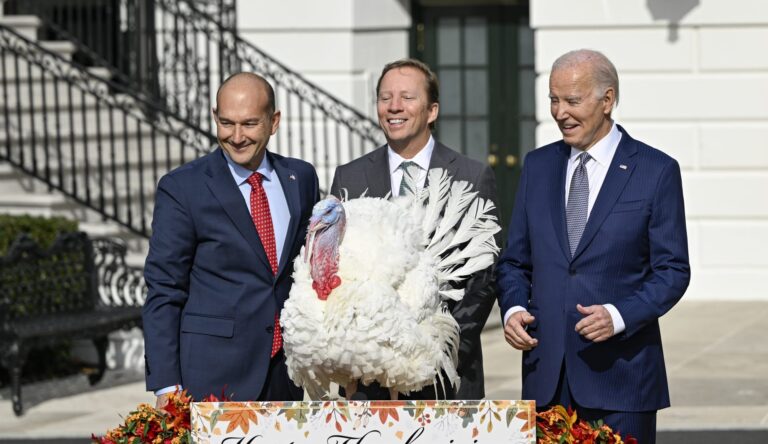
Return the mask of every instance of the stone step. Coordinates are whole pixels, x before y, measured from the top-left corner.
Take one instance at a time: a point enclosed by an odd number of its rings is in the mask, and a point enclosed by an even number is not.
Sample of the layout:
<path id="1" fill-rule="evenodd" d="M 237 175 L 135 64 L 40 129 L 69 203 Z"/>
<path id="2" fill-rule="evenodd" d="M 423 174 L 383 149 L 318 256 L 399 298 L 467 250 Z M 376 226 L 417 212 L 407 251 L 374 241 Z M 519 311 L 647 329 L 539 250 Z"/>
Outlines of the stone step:
<path id="1" fill-rule="evenodd" d="M 108 110 L 103 107 L 98 110 L 91 108 L 84 112 L 80 109 L 76 109 L 71 114 L 62 110 L 58 114 L 51 112 L 17 113 L 11 110 L 7 114 L 0 108 L 0 138 L 5 139 L 7 134 L 11 134 L 11 138 L 22 138 L 28 141 L 33 135 L 41 141 L 47 134 L 48 138 L 60 137 L 78 140 L 87 137 L 91 138 L 98 136 L 104 139 L 124 137 L 140 134 L 144 136 L 153 136 L 178 142 L 188 132 L 195 140 L 184 144 L 194 143 L 190 148 L 195 147 L 208 150 L 212 141 L 204 135 L 190 130 L 185 126 L 176 122 L 160 122 L 156 124 L 148 123 L 152 120 L 141 115 L 140 111 L 135 111 L 140 117 L 133 115 L 125 115 L 123 111 L 114 110 L 111 117 Z"/>
<path id="2" fill-rule="evenodd" d="M 143 109 L 135 104 L 134 100 L 128 96 L 120 95 L 116 96 L 121 106 L 111 105 L 104 101 L 99 101 L 98 108 L 93 97 L 89 98 L 85 95 L 78 94 L 77 104 L 74 95 L 71 107 L 68 96 L 65 103 L 60 102 L 57 107 L 55 103 L 47 103 L 47 108 L 31 108 L 29 103 L 24 103 L 24 96 L 20 97 L 23 104 L 20 108 L 13 104 L 9 104 L 7 114 L 5 110 L 0 111 L 0 128 L 5 129 L 6 124 L 15 129 L 21 128 L 26 131 L 30 131 L 33 126 L 39 131 L 46 127 L 50 131 L 55 131 L 57 126 L 68 134 L 73 131 L 77 134 L 82 132 L 93 133 L 99 128 L 103 133 L 112 129 L 117 132 L 128 131 L 144 131 L 149 132 L 152 117 L 146 115 Z M 13 101 L 19 98 L 15 95 Z M 110 117 L 110 108 L 113 114 Z"/>
<path id="3" fill-rule="evenodd" d="M 33 41 L 37 41 L 37 30 L 41 27 L 42 23 L 38 17 L 30 15 L 0 15 L 0 24 L 11 28 L 28 39 Z"/>
<path id="4" fill-rule="evenodd" d="M 102 96 L 110 88 L 106 84 L 102 86 L 95 82 L 109 78 L 111 74 L 106 68 L 90 68 L 87 70 L 95 75 L 97 79 L 91 79 L 87 89 L 82 88 L 76 84 L 72 84 L 70 98 L 70 83 L 64 80 L 56 79 L 50 75 L 17 82 L 8 80 L 0 81 L 0 95 L 11 113 L 17 110 L 25 112 L 32 110 L 40 112 L 44 109 L 54 113 L 57 105 L 62 112 L 67 110 L 70 105 L 77 108 L 95 108 L 97 103 L 104 109 L 107 105 Z M 116 94 L 124 103 L 132 103 L 132 99 L 127 95 Z"/>
<path id="5" fill-rule="evenodd" d="M 79 221 L 79 223 L 100 223 L 105 220 L 105 216 L 71 199 L 59 194 L 43 195 L 11 193 L 7 194 L 0 194 L 0 214 L 23 215 L 46 217 L 57 216 Z M 132 217 L 135 225 L 141 228 L 141 219 L 139 215 L 139 209 L 138 205 L 133 205 Z M 144 219 L 147 231 L 151 230 L 151 209 L 144 215 Z M 129 232 L 126 228 L 125 232 L 131 234 L 127 237 L 143 242 L 143 236 Z M 120 207 L 120 220 L 127 220 L 127 211 L 125 207 Z M 146 247 L 134 247 L 130 249 L 145 252 Z M 113 214 L 113 209 L 107 206 L 106 213 Z"/>
<path id="6" fill-rule="evenodd" d="M 0 66 L 5 67 L 5 76 L 7 80 L 24 79 L 39 77 L 40 75 L 40 62 L 45 60 L 45 63 L 60 63 L 59 60 L 51 58 L 48 52 L 53 53 L 62 59 L 66 62 L 71 61 L 73 55 L 77 50 L 76 45 L 69 41 L 59 40 L 61 41 L 40 41 L 36 44 L 41 47 L 42 51 L 34 47 L 27 47 L 23 45 L 17 47 L 13 44 L 9 46 L 4 46 L 3 56 L 0 60 Z M 67 66 L 65 71 L 71 67 Z"/>
<path id="7" fill-rule="evenodd" d="M 46 138 L 40 136 L 21 139 L 15 137 L 8 140 L 0 130 L 0 147 L 4 147 L 3 154 L 10 159 L 31 169 L 33 162 L 32 156 L 36 156 L 37 168 L 43 168 L 46 163 L 53 169 L 61 162 L 65 168 L 72 168 L 72 162 L 79 168 L 86 164 L 97 169 L 100 163 L 107 170 L 114 164 L 118 169 L 128 167 L 135 169 L 141 166 L 148 171 L 165 172 L 202 155 L 196 151 L 186 148 L 181 141 L 146 135 L 127 135 L 111 138 L 105 135 L 100 137 L 92 136 L 73 140 L 69 137 L 62 137 L 58 140 L 50 135 Z"/>

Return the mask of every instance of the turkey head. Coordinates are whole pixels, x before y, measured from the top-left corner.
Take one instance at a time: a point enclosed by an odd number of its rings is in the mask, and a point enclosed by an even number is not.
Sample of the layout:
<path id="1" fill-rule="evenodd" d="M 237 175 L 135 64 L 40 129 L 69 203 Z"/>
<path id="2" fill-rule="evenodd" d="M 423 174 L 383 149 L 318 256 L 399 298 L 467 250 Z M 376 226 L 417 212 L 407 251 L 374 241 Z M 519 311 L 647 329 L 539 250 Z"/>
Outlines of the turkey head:
<path id="1" fill-rule="evenodd" d="M 339 247 L 344 235 L 346 224 L 346 215 L 341 202 L 335 196 L 331 196 L 318 202 L 313 208 L 307 231 L 305 250 L 307 254 L 307 260 L 310 265 L 310 273 L 312 280 L 312 286 L 320 300 L 326 300 L 331 291 L 341 285 L 341 278 L 337 275 L 339 262 Z"/>

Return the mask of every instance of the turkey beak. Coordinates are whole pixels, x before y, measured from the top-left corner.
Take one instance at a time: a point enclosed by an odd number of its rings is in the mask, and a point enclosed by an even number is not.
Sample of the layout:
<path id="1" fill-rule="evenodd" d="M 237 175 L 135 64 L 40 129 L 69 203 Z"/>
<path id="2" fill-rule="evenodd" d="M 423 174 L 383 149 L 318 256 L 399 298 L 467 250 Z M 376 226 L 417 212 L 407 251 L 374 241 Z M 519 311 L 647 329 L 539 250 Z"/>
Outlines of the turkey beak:
<path id="1" fill-rule="evenodd" d="M 319 230 L 325 227 L 327 224 L 324 223 L 321 217 L 312 217 L 310 219 L 307 231 L 309 233 L 314 233 Z"/>
<path id="2" fill-rule="evenodd" d="M 320 217 L 311 217 L 308 226 L 306 236 L 305 249 L 305 253 L 306 257 L 305 262 L 309 262 L 311 259 L 312 251 L 316 232 L 326 226 Z"/>

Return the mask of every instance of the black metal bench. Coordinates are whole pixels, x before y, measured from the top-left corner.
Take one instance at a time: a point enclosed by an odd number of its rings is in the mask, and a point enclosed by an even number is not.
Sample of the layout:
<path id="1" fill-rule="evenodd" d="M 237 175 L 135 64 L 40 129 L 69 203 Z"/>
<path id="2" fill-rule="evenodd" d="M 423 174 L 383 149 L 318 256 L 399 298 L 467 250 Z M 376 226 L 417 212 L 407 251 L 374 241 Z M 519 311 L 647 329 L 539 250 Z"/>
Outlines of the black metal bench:
<path id="1" fill-rule="evenodd" d="M 138 270 L 132 270 L 124 265 L 125 246 L 104 239 L 92 240 L 84 233 L 69 233 L 59 237 L 51 248 L 44 250 L 26 236 L 19 237 L 0 261 L 0 364 L 8 369 L 11 377 L 13 409 L 16 415 L 22 415 L 21 371 L 30 349 L 73 339 L 92 339 L 99 357 L 97 372 L 89 376 L 90 383 L 95 384 L 102 378 L 106 367 L 107 335 L 112 331 L 141 325 L 141 303 L 145 287 Z M 134 300 L 126 298 L 132 294 L 138 297 Z"/>

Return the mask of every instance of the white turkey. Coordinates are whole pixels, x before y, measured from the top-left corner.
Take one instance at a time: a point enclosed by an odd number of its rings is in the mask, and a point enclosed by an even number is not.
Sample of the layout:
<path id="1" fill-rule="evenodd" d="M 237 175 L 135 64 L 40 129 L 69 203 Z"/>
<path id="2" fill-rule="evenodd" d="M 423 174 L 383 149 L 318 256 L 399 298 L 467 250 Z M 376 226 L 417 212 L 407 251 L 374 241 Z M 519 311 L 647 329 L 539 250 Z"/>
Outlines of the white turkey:
<path id="1" fill-rule="evenodd" d="M 394 400 L 398 392 L 408 393 L 442 381 L 442 372 L 455 387 L 460 379 L 456 371 L 459 343 L 459 326 L 446 308 L 445 300 L 460 300 L 464 293 L 456 284 L 492 264 L 499 249 L 493 237 L 500 229 L 493 212 L 494 203 L 477 197 L 470 183 L 451 180 L 444 170 L 434 169 L 428 172 L 428 185 L 415 197 L 387 199 L 362 197 L 342 202 L 332 196 L 315 204 L 308 228 L 306 244 L 294 263 L 294 283 L 281 315 L 288 371 L 293 381 L 304 388 L 313 400 L 329 395 L 332 382 L 346 388 L 348 395 L 355 392 L 358 381 L 365 385 L 375 381 L 388 388 Z"/>

